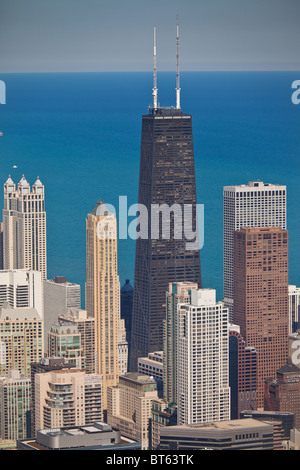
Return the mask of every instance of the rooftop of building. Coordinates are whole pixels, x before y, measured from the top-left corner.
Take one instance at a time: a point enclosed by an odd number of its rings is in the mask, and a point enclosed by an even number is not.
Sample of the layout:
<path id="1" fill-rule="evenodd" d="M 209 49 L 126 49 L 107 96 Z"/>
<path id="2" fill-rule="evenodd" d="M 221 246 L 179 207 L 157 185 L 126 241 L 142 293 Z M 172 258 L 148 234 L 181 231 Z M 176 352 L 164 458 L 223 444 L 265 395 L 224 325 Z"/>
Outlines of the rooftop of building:
<path id="1" fill-rule="evenodd" d="M 46 283 L 51 284 L 59 285 L 64 286 L 79 286 L 80 288 L 79 284 L 78 284 L 68 281 L 67 280 L 65 276 L 55 276 L 54 278 L 49 280 L 45 280 Z"/>
<path id="2" fill-rule="evenodd" d="M 223 190 L 227 191 L 230 190 L 234 191 L 235 190 L 249 190 L 258 189 L 277 188 L 284 189 L 287 187 L 284 185 L 269 183 L 265 183 L 261 181 L 257 180 L 258 181 L 250 181 L 247 185 L 245 184 L 226 186 L 224 186 Z"/>
<path id="3" fill-rule="evenodd" d="M 106 216 L 112 213 L 108 211 L 108 209 L 104 202 L 100 200 L 101 201 L 98 201 L 90 213 L 90 214 L 98 216 Z"/>
<path id="4" fill-rule="evenodd" d="M 127 372 L 125 375 L 121 376 L 120 375 L 120 379 L 137 382 L 141 384 L 154 383 L 156 383 L 156 381 L 154 378 L 154 377 L 142 374 L 135 372 Z"/>
<path id="5" fill-rule="evenodd" d="M 174 117 L 191 116 L 183 114 L 182 110 L 171 106 L 167 107 L 159 106 L 155 108 L 151 106 L 148 108 L 149 114 L 150 116 L 161 117 Z"/>
<path id="6" fill-rule="evenodd" d="M 201 429 L 209 431 L 215 431 L 217 430 L 222 431 L 227 430 L 238 429 L 243 428 L 244 429 L 256 427 L 266 427 L 267 425 L 274 424 L 274 422 L 269 422 L 268 420 L 260 421 L 256 419 L 252 418 L 241 418 L 243 419 L 230 420 L 217 422 L 203 423 L 183 425 L 171 426 L 166 429 L 172 430 L 170 429 L 176 430 L 191 429 L 189 430 L 197 429 Z"/>
<path id="7" fill-rule="evenodd" d="M 108 433 L 113 433 L 118 436 L 116 444 L 118 446 L 125 447 L 132 444 L 137 444 L 137 441 L 121 435 L 120 430 L 108 424 L 101 422 L 95 422 L 95 423 L 88 425 L 46 429 L 39 430 L 36 439 L 26 439 L 20 440 L 26 447 L 38 450 L 44 450 L 64 448 L 59 446 L 52 447 L 51 444 L 53 444 L 52 438 L 71 438 L 71 439 L 67 448 L 72 450 L 72 438 L 82 437 L 86 437 L 90 436 L 92 440 L 91 442 L 92 448 L 96 449 L 100 447 L 104 447 L 106 449 L 115 447 L 114 443 L 110 445 L 105 444 L 102 446 L 101 441 L 101 434 L 104 434 L 104 440 Z M 83 447 L 89 447 L 86 440 Z M 78 449 L 78 440 L 74 442 Z M 64 439 L 62 442 L 62 447 L 63 445 Z"/>
<path id="8" fill-rule="evenodd" d="M 240 413 L 256 416 L 262 415 L 278 417 L 279 416 L 292 416 L 295 414 L 290 412 L 284 411 L 278 411 L 254 410 L 244 410 Z"/>
<path id="9" fill-rule="evenodd" d="M 95 422 L 94 424 L 90 425 L 79 426 L 67 427 L 48 429 L 41 430 L 38 432 L 45 435 L 56 436 L 70 435 L 74 436 L 99 433 L 111 432 L 117 430 L 110 425 L 102 422 Z"/>
<path id="10" fill-rule="evenodd" d="M 62 368 L 72 368 L 75 366 L 72 364 L 68 363 L 67 359 L 63 357 L 55 356 L 51 356 L 53 357 L 46 357 L 42 358 L 40 362 L 31 364 L 34 366 L 38 366 L 44 370 L 47 371 L 58 370 Z"/>
<path id="11" fill-rule="evenodd" d="M 298 366 L 296 366 L 290 359 L 285 365 L 278 370 L 277 369 L 277 374 L 282 374 L 280 375 L 295 373 L 300 374 L 300 370 Z"/>
<path id="12" fill-rule="evenodd" d="M 38 312 L 35 307 L 30 307 L 12 308 L 8 302 L 5 302 L 0 309 L 0 321 L 12 320 L 13 321 L 22 320 L 20 321 L 33 320 L 37 320 L 41 322 L 42 318 Z"/>

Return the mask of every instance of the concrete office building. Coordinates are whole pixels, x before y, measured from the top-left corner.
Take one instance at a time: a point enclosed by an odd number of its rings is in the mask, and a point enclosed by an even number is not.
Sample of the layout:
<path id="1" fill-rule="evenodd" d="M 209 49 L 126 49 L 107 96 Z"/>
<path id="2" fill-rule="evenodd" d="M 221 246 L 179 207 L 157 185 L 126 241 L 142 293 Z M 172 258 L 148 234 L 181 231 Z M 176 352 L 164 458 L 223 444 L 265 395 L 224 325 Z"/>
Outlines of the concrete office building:
<path id="1" fill-rule="evenodd" d="M 4 185 L 3 233 L 3 263 L 4 269 L 28 269 L 41 272 L 43 280 L 47 278 L 47 261 L 46 238 L 46 226 L 45 195 L 44 186 L 38 177 L 31 190 L 30 186 L 24 175 L 16 187 L 10 176 Z"/>
<path id="2" fill-rule="evenodd" d="M 119 385 L 112 387 L 108 387 L 107 400 L 107 422 L 114 427 L 118 428 L 123 435 L 141 442 L 141 446 L 142 450 L 147 450 L 149 445 L 149 427 L 151 415 L 152 402 L 158 398 L 157 389 L 157 385 L 155 379 L 151 377 L 134 373 L 128 373 L 124 376 L 120 376 Z"/>
<path id="3" fill-rule="evenodd" d="M 283 433 L 283 439 L 290 439 L 291 432 L 294 427 L 295 418 L 293 413 L 289 412 L 278 411 L 254 410 L 246 410 L 241 412 L 240 417 L 242 419 L 247 418 L 251 418 L 256 419 L 260 421 L 270 421 L 281 422 Z"/>
<path id="4" fill-rule="evenodd" d="M 154 377 L 158 381 L 163 381 L 163 351 L 156 351 L 158 352 L 149 353 L 147 357 L 138 359 L 138 373 Z"/>
<path id="5" fill-rule="evenodd" d="M 81 289 L 79 284 L 68 282 L 64 276 L 57 276 L 50 280 L 44 280 L 44 301 L 45 309 L 44 322 L 45 348 L 47 351 L 48 343 L 47 338 L 52 325 L 58 322 L 58 316 L 66 313 L 71 308 L 81 309 Z"/>
<path id="6" fill-rule="evenodd" d="M 205 422 L 228 420 L 230 416 L 229 362 L 229 352 L 228 311 L 222 302 L 216 302 L 216 291 L 212 289 L 191 290 L 191 303 L 178 305 L 178 332 L 177 373 L 178 377 L 177 386 L 178 424 L 207 423 Z"/>
<path id="7" fill-rule="evenodd" d="M 262 408 L 264 401 L 263 383 L 267 378 L 276 376 L 276 371 L 285 364 L 288 358 L 288 232 L 278 227 L 269 228 L 243 228 L 234 232 L 234 323 L 239 325 L 241 333 L 247 347 L 254 347 L 258 354 L 257 369 L 258 383 L 257 408 Z"/>
<path id="8" fill-rule="evenodd" d="M 232 420 L 203 424 L 185 425 L 164 427 L 160 429 L 160 444 L 159 449 L 164 450 L 217 450 L 274 450 L 274 422 L 263 421 L 263 422 L 251 418 L 247 419 Z"/>
<path id="9" fill-rule="evenodd" d="M 229 316 L 230 322 L 233 322 L 233 308 L 234 296 L 233 273 L 233 232 L 243 227 L 280 227 L 286 230 L 286 186 L 266 183 L 259 181 L 251 181 L 248 185 L 226 186 L 223 189 L 223 211 L 224 223 L 223 227 L 224 259 L 224 304 L 229 310 Z"/>

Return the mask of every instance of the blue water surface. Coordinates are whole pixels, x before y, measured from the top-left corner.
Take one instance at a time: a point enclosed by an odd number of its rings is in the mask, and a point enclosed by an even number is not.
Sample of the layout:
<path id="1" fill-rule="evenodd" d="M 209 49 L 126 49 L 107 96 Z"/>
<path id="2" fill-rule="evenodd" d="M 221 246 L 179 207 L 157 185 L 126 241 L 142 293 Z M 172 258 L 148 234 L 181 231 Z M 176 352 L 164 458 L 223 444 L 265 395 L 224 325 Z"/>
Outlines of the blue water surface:
<path id="1" fill-rule="evenodd" d="M 48 278 L 58 275 L 63 275 L 82 286 L 82 298 L 84 307 L 85 259 L 85 217 L 100 198 L 118 209 L 119 195 L 128 197 L 128 206 L 137 202 L 141 129 L 141 116 L 146 113 L 152 99 L 152 73 L 55 73 L 49 74 L 1 74 L 0 79 L 6 82 L 6 105 L 0 105 L 0 131 L 4 132 L 0 140 L 0 183 L 4 183 L 10 173 L 15 182 L 19 181 L 23 173 L 32 185 L 38 175 L 46 187 Z M 288 225 L 290 244 L 289 282 L 300 286 L 300 227 L 299 206 L 300 106 L 291 104 L 292 82 L 300 77 L 300 72 L 183 72 L 181 76 L 181 104 L 183 112 L 192 114 L 198 203 L 205 204 L 205 230 L 204 245 L 201 251 L 203 286 L 217 289 L 218 301 L 223 299 L 223 186 L 241 184 L 254 180 L 288 185 Z M 129 238 L 118 242 L 118 266 L 121 285 L 128 279 L 134 281 L 135 242 Z M 175 73 L 158 74 L 158 95 L 161 106 L 173 106 L 175 102 Z M 3 194 L 1 190 L 0 207 L 3 208 Z"/>

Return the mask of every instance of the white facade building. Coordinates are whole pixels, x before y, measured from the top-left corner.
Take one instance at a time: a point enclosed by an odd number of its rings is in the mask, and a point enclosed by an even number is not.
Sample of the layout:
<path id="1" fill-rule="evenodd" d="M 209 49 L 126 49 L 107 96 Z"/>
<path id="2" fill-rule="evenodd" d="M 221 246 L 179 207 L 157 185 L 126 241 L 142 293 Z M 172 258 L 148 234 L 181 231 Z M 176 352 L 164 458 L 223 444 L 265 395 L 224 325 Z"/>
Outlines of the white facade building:
<path id="1" fill-rule="evenodd" d="M 178 425 L 182 425 L 226 420 L 230 419 L 229 357 L 228 309 L 224 308 L 223 302 L 216 303 L 216 291 L 212 289 L 201 289 L 191 291 L 191 304 L 178 304 L 178 331 L 177 372 L 178 379 L 177 388 Z"/>
<path id="2" fill-rule="evenodd" d="M 45 194 L 44 191 L 44 186 L 38 177 L 31 190 L 30 186 L 24 175 L 16 187 L 10 176 L 4 185 L 3 233 L 3 269 L 30 269 L 42 272 L 42 278 L 46 280 L 47 274 L 46 230 Z"/>
<path id="3" fill-rule="evenodd" d="M 224 258 L 224 304 L 229 310 L 229 319 L 233 322 L 233 232 L 243 227 L 280 227 L 286 230 L 286 186 L 253 181 L 247 185 L 231 186 L 225 186 L 223 189 L 223 213 L 224 221 L 223 228 L 224 232 L 223 236 L 224 250 L 223 254 Z"/>
<path id="4" fill-rule="evenodd" d="M 12 309 L 23 308 L 35 308 L 42 320 L 44 316 L 44 306 L 43 289 L 42 274 L 38 271 L 33 271 L 26 269 L 15 269 L 13 270 L 4 270 L 0 271 L 0 308 L 4 306 Z"/>

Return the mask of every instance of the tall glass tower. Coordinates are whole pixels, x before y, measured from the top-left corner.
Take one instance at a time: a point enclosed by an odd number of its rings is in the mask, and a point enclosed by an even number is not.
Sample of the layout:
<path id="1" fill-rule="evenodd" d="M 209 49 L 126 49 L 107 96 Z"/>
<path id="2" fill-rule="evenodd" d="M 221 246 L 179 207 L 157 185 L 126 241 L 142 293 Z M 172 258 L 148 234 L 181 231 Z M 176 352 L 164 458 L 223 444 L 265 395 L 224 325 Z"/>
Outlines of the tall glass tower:
<path id="1" fill-rule="evenodd" d="M 130 370 L 136 370 L 138 357 L 142 357 L 153 351 L 163 350 L 163 321 L 166 316 L 166 293 L 170 282 L 182 282 L 197 283 L 201 288 L 201 275 L 199 243 L 191 248 L 188 242 L 191 238 L 187 234 L 187 229 L 196 234 L 197 223 L 196 196 L 192 123 L 191 115 L 183 113 L 180 106 L 178 32 L 177 27 L 177 68 L 176 107 L 163 108 L 158 105 L 156 82 L 156 42 L 154 29 L 154 72 L 153 107 L 149 108 L 149 114 L 143 115 L 142 122 L 139 185 L 139 204 L 146 208 L 148 230 L 137 237 L 136 246 L 134 290 L 132 322 L 131 349 Z M 184 216 L 189 212 L 189 217 Z"/>

